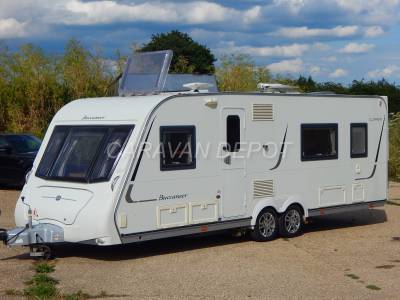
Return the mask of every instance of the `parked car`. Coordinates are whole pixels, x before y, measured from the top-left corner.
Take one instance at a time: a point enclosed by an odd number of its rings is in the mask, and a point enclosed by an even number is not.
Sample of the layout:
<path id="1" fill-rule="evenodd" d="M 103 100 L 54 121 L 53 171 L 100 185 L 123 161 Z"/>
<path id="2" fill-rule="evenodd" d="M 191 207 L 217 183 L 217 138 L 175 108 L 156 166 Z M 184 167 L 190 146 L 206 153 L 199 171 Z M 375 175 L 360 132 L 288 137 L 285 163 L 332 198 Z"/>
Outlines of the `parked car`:
<path id="1" fill-rule="evenodd" d="M 20 187 L 24 186 L 26 174 L 31 170 L 33 162 L 41 144 L 41 140 L 33 135 L 23 134 L 0 134 L 0 184 L 8 186 Z"/>

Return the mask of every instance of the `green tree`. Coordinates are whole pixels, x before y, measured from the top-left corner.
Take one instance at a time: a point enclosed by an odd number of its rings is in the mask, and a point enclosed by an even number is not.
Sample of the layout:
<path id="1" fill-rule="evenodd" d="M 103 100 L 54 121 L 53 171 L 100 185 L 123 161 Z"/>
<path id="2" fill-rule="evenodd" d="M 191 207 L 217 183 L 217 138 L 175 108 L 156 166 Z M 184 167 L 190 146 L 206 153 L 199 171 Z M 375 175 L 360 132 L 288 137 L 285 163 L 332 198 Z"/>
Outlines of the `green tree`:
<path id="1" fill-rule="evenodd" d="M 390 177 L 394 180 L 400 181 L 400 113 L 396 113 L 398 114 L 394 114 L 390 121 L 389 126 L 389 134 L 390 138 L 389 151 L 389 173 Z"/>
<path id="2" fill-rule="evenodd" d="M 171 64 L 170 71 L 174 73 L 188 73 L 209 74 L 214 72 L 214 63 L 216 60 L 214 56 L 207 47 L 196 42 L 187 34 L 176 30 L 170 32 L 152 35 L 151 40 L 140 49 L 140 51 L 149 51 L 172 50 L 174 54 Z"/>
<path id="3" fill-rule="evenodd" d="M 12 54 L 3 53 L 1 61 L 3 72 L 2 77 L 5 84 L 6 92 L 5 96 L 6 102 L 4 105 L 6 112 L 4 117 L 6 121 L 6 130 L 16 132 L 23 132 L 28 131 L 40 135 L 46 127 L 54 112 L 57 111 L 61 104 L 61 95 L 57 80 L 55 64 L 55 57 L 44 54 L 41 49 L 30 44 L 21 46 L 19 51 Z"/>
<path id="4" fill-rule="evenodd" d="M 86 49 L 76 40 L 72 39 L 68 43 L 65 49 L 65 53 L 61 60 L 62 77 L 68 94 L 68 98 L 76 99 L 81 98 L 88 97 L 105 96 L 109 86 L 113 80 L 113 75 L 106 67 L 104 59 L 99 51 L 95 54 L 93 54 Z"/>
<path id="5" fill-rule="evenodd" d="M 400 112 L 400 88 L 394 83 L 390 83 L 384 79 L 377 81 L 367 81 L 367 82 L 363 80 L 359 81 L 355 80 L 352 83 L 349 88 L 349 93 L 359 95 L 379 95 L 388 96 L 389 100 L 389 112 Z"/>
<path id="6" fill-rule="evenodd" d="M 308 78 L 307 78 L 301 75 L 297 80 L 296 84 L 302 92 L 313 92 L 317 90 L 317 85 L 316 83 L 310 75 Z"/>
<path id="7" fill-rule="evenodd" d="M 216 73 L 219 90 L 224 91 L 240 91 L 244 92 L 249 91 L 255 91 L 257 88 L 257 80 L 255 74 L 256 69 L 253 63 L 248 55 L 236 54 L 230 55 L 225 55 L 221 57 L 220 62 L 220 67 L 216 69 Z"/>

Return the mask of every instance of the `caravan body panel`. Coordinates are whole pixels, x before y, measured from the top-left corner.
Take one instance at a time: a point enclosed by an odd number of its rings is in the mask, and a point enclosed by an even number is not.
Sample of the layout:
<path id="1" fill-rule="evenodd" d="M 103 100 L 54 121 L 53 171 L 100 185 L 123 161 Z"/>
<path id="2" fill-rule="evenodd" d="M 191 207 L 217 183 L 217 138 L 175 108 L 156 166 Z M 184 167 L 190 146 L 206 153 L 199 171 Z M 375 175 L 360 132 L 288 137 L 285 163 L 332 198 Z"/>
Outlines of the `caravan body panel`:
<path id="1" fill-rule="evenodd" d="M 24 226 L 27 221 L 27 207 L 31 207 L 38 214 L 33 218 L 36 224 L 47 223 L 62 227 L 66 242 L 82 242 L 107 245 L 253 225 L 258 214 L 264 207 L 271 207 L 281 214 L 290 205 L 296 203 L 303 208 L 305 217 L 333 209 L 353 207 L 387 199 L 387 162 L 388 158 L 387 133 L 387 99 L 382 97 L 367 97 L 272 94 L 212 94 L 188 93 L 118 98 L 85 99 L 72 102 L 59 111 L 50 125 L 33 166 L 32 174 L 22 192 L 15 213 L 17 226 Z M 128 125 L 134 127 L 108 179 L 97 182 L 76 182 L 44 179 L 35 175 L 56 126 L 105 126 Z M 176 160 L 160 151 L 160 145 L 170 142 L 186 141 L 190 148 Z M 325 160 L 320 158 L 327 150 L 316 151 L 320 142 L 312 145 L 314 130 L 324 130 L 331 151 Z M 366 155 L 353 155 L 352 139 L 362 139 L 363 126 L 367 127 Z"/>

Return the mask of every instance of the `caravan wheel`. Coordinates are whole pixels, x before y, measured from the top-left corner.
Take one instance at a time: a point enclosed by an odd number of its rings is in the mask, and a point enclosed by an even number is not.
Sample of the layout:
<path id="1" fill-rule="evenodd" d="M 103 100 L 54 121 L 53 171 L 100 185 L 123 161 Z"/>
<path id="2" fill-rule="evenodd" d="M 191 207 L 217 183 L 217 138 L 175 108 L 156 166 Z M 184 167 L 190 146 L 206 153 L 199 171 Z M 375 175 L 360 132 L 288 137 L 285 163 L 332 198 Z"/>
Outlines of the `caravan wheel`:
<path id="1" fill-rule="evenodd" d="M 278 221 L 276 212 L 271 208 L 266 208 L 261 211 L 257 218 L 254 228 L 251 233 L 252 238 L 256 241 L 263 242 L 272 240 L 277 237 L 278 231 Z"/>
<path id="2" fill-rule="evenodd" d="M 285 237 L 292 237 L 296 236 L 300 234 L 303 228 L 304 223 L 303 218 L 303 213 L 301 208 L 297 205 L 292 205 L 287 208 L 287 210 L 280 216 L 279 221 L 279 230 L 281 235 Z"/>

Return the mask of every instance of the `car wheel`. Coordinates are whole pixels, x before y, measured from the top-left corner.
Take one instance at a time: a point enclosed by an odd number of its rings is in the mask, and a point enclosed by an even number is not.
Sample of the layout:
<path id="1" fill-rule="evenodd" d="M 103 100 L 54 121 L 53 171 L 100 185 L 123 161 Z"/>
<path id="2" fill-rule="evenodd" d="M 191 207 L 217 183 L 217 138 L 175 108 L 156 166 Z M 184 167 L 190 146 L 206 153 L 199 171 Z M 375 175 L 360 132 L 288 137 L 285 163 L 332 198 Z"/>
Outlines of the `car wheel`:
<path id="1" fill-rule="evenodd" d="M 262 242 L 269 241 L 275 239 L 278 233 L 278 220 L 276 212 L 271 208 L 264 208 L 259 214 L 256 221 L 254 228 L 251 232 L 251 237 L 256 241 Z"/>
<path id="2" fill-rule="evenodd" d="M 281 235 L 288 238 L 297 236 L 302 232 L 304 224 L 303 217 L 303 212 L 301 208 L 297 205 L 292 205 L 287 208 L 287 209 L 279 218 L 279 230 Z"/>

